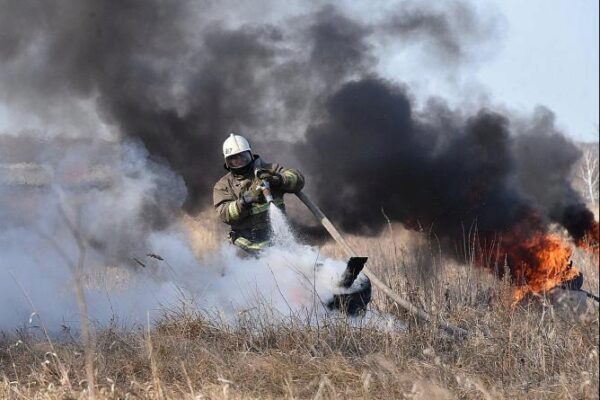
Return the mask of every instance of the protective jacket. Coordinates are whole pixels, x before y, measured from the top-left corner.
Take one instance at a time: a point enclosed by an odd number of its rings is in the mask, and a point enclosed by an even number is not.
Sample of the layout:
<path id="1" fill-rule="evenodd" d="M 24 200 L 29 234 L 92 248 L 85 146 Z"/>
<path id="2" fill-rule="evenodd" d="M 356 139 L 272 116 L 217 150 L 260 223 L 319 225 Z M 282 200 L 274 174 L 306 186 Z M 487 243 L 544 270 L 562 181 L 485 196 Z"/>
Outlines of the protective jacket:
<path id="1" fill-rule="evenodd" d="M 277 206 L 284 209 L 283 194 L 300 192 L 304 185 L 304 178 L 299 171 L 281 166 L 275 163 L 266 163 L 256 154 L 253 161 L 254 165 L 246 174 L 240 175 L 235 174 L 230 171 L 215 184 L 213 192 L 213 200 L 214 206 L 221 220 L 231 226 L 230 239 L 234 244 L 247 251 L 254 252 L 262 249 L 269 245 L 270 227 L 268 210 L 269 206 L 261 193 L 261 201 L 248 205 L 243 202 L 243 195 L 248 190 L 254 190 L 262 183 L 254 176 L 254 171 L 258 169 L 266 169 L 274 173 L 280 174 L 282 178 L 282 185 L 271 189 L 274 201 Z"/>

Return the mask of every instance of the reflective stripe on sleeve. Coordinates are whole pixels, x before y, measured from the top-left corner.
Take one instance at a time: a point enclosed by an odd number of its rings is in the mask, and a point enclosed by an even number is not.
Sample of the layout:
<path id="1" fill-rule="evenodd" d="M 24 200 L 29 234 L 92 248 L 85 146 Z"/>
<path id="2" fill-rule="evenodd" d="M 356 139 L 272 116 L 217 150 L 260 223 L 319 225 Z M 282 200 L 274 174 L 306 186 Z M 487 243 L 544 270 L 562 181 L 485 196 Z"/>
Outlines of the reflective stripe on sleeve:
<path id="1" fill-rule="evenodd" d="M 238 207 L 235 201 L 233 201 L 229 203 L 228 208 L 229 219 L 231 220 L 235 220 L 239 219 L 240 215 L 240 210 L 239 212 Z"/>
<path id="2" fill-rule="evenodd" d="M 298 176 L 293 172 L 289 170 L 284 170 L 281 175 L 283 175 L 285 179 L 286 183 L 286 186 L 293 188 L 296 184 L 298 180 Z"/>

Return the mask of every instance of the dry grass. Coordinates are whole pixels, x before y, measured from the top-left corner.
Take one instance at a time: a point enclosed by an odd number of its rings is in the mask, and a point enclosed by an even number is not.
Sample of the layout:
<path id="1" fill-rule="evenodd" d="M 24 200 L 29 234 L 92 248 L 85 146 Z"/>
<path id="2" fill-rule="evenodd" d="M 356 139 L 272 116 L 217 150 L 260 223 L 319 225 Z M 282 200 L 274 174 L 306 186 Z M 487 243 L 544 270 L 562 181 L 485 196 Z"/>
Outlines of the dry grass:
<path id="1" fill-rule="evenodd" d="M 393 235 L 388 232 L 378 239 L 351 238 L 359 253 L 371 255 L 371 267 L 399 293 L 430 312 L 473 332 L 473 338 L 461 341 L 447 336 L 432 326 L 414 320 L 376 294 L 373 306 L 409 322 L 408 332 L 397 332 L 353 327 L 341 318 L 308 323 L 303 315 L 292 316 L 286 323 L 275 323 L 262 313 L 243 313 L 235 326 L 220 324 L 190 310 L 167 310 L 155 328 L 111 326 L 96 330 L 94 362 L 98 398 L 233 399 L 297 398 L 340 399 L 350 398 L 407 399 L 475 399 L 598 398 L 599 381 L 598 366 L 598 306 L 590 301 L 586 311 L 576 315 L 568 305 L 549 307 L 544 296 L 511 308 L 512 290 L 509 284 L 473 267 L 452 265 L 436 256 L 435 249 L 395 227 Z M 83 398 L 87 396 L 83 349 L 79 339 L 65 332 L 51 344 L 32 333 L 18 332 L 0 336 L 0 398 L 15 399 Z M 586 276 L 586 288 L 597 294 L 599 277 L 597 259 L 579 252 L 575 259 Z M 200 252 L 219 242 L 213 235 L 195 249 Z M 61 379 L 59 364 L 68 369 L 68 383 Z M 335 249 L 328 244 L 323 251 L 335 254 Z M 411 243 L 410 251 L 404 244 Z"/>

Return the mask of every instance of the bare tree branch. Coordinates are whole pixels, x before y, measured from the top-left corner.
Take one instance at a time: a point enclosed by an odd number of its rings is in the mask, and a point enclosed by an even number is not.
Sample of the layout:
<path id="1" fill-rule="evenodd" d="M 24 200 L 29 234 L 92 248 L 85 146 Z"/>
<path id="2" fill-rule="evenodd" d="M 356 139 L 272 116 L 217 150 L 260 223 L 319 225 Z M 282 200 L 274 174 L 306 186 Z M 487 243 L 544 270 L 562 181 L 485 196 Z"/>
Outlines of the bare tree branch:
<path id="1" fill-rule="evenodd" d="M 584 194 L 586 199 L 594 206 L 596 206 L 599 196 L 598 186 L 599 178 L 598 158 L 598 154 L 589 149 L 584 150 L 582 159 L 579 170 L 578 177 L 582 181 L 584 188 Z"/>

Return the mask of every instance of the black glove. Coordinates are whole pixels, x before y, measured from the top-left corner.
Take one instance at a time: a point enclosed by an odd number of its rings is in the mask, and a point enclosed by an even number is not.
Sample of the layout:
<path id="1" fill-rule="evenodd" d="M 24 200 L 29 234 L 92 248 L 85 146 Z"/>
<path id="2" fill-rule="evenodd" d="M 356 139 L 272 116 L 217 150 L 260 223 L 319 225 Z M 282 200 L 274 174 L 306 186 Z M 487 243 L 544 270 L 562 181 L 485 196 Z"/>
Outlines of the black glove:
<path id="1" fill-rule="evenodd" d="M 256 175 L 258 179 L 264 180 L 268 182 L 271 187 L 278 187 L 282 185 L 283 181 L 283 180 L 282 176 L 278 173 L 267 170 L 259 170 Z"/>
<path id="2" fill-rule="evenodd" d="M 250 205 L 254 203 L 257 203 L 261 201 L 262 192 L 254 190 L 248 189 L 242 196 L 242 200 L 245 205 Z"/>

